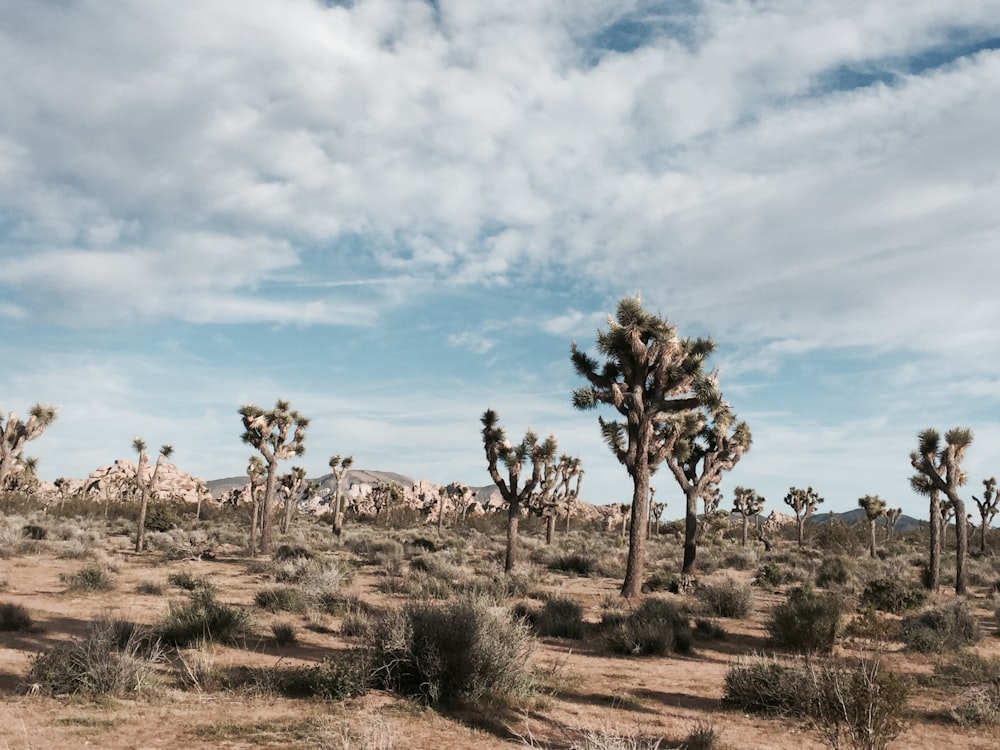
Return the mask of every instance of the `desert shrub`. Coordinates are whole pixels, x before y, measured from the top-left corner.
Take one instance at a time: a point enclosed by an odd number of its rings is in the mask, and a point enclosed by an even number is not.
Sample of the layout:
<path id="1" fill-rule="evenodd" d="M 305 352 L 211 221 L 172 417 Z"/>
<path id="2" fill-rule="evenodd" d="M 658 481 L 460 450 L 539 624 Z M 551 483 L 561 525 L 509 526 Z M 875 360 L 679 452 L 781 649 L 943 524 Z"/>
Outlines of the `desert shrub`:
<path id="1" fill-rule="evenodd" d="M 90 627 L 85 637 L 59 644 L 33 658 L 28 678 L 33 688 L 50 695 L 83 694 L 94 696 L 122 696 L 146 692 L 152 687 L 155 673 L 155 664 L 163 658 L 158 643 L 151 635 L 134 628 L 126 637 L 120 624 L 99 621 Z"/>
<path id="2" fill-rule="evenodd" d="M 834 748 L 849 747 L 859 750 L 882 750 L 901 733 L 904 725 L 902 718 L 909 691 L 908 683 L 900 676 L 882 669 L 878 659 L 861 659 L 857 663 L 848 665 L 830 662 L 809 668 L 811 694 L 809 712 L 829 745 Z"/>
<path id="3" fill-rule="evenodd" d="M 165 588 L 163 584 L 153 581 L 141 581 L 136 586 L 136 592 L 140 594 L 158 596 L 163 595 Z"/>
<path id="4" fill-rule="evenodd" d="M 243 634 L 249 622 L 249 614 L 244 610 L 218 602 L 213 591 L 209 589 L 197 589 L 191 593 L 189 600 L 182 604 L 171 604 L 160 626 L 159 630 L 162 640 L 169 645 L 185 646 L 198 641 L 236 642 Z"/>
<path id="5" fill-rule="evenodd" d="M 757 572 L 757 579 L 760 584 L 769 587 L 778 587 L 784 585 L 793 581 L 795 577 L 790 568 L 786 566 L 773 561 L 768 561 L 761 566 Z"/>
<path id="6" fill-rule="evenodd" d="M 900 636 L 909 650 L 924 653 L 940 653 L 959 649 L 976 642 L 981 638 L 981 632 L 977 622 L 964 602 L 958 601 L 950 607 L 931 609 L 904 618 L 900 625 Z"/>
<path id="7" fill-rule="evenodd" d="M 807 679 L 803 669 L 780 662 L 775 658 L 757 657 L 742 657 L 729 667 L 725 676 L 723 703 L 746 713 L 756 713 L 783 716 L 801 716 L 807 714 Z"/>
<path id="8" fill-rule="evenodd" d="M 878 578 L 868 581 L 861 595 L 861 602 L 884 612 L 898 613 L 917 608 L 923 605 L 927 599 L 927 591 L 915 585 L 907 583 L 897 578 Z"/>
<path id="9" fill-rule="evenodd" d="M 20 632 L 30 631 L 33 627 L 34 623 L 28 611 L 24 606 L 13 603 L 4 602 L 0 604 L 0 631 L 9 632 L 15 631 Z"/>
<path id="10" fill-rule="evenodd" d="M 928 680 L 931 684 L 949 687 L 965 687 L 989 684 L 1000 679 L 1000 657 L 988 657 L 972 652 L 961 651 L 950 657 L 935 664 L 933 676 Z"/>
<path id="11" fill-rule="evenodd" d="M 836 556 L 823 559 L 816 572 L 815 581 L 816 586 L 827 588 L 833 585 L 846 585 L 850 579 L 851 572 L 846 559 L 840 556 Z"/>
<path id="12" fill-rule="evenodd" d="M 616 653 L 635 655 L 665 655 L 672 652 L 685 653 L 691 649 L 691 630 L 688 617 L 680 612 L 673 604 L 663 599 L 647 598 L 637 609 L 627 613 L 606 614 L 602 620 L 602 628 L 605 632 L 609 648 Z"/>
<path id="13" fill-rule="evenodd" d="M 271 624 L 271 629 L 275 642 L 279 646 L 292 646 L 297 644 L 298 640 L 295 628 L 293 624 L 284 622 L 276 622 Z"/>
<path id="14" fill-rule="evenodd" d="M 723 702 L 747 713 L 758 713 L 790 717 L 810 717 L 832 747 L 848 747 L 881 750 L 903 730 L 902 717 L 909 691 L 908 684 L 900 676 L 882 669 L 878 659 L 862 659 L 850 664 L 831 662 L 802 662 L 787 664 L 765 657 L 744 657 L 726 671 Z"/>
<path id="15" fill-rule="evenodd" d="M 283 689 L 284 694 L 292 698 L 310 697 L 333 701 L 341 701 L 367 693 L 372 681 L 370 656 L 362 652 L 356 652 L 325 657 L 318 665 L 292 671 L 284 682 Z"/>
<path id="16" fill-rule="evenodd" d="M 110 575 L 107 570 L 96 564 L 89 564 L 72 574 L 60 574 L 60 578 L 67 586 L 70 591 L 103 591 L 113 589 L 113 583 Z"/>
<path id="17" fill-rule="evenodd" d="M 527 662 L 533 647 L 533 640 L 527 625 L 505 610 L 492 607 L 484 598 L 456 598 L 443 603 L 412 603 L 403 608 L 385 613 L 376 619 L 372 640 L 375 675 L 379 685 L 402 694 L 420 697 L 434 705 L 446 705 L 461 701 L 477 702 L 487 697 L 504 702 L 525 696 L 531 688 L 531 675 Z"/>
<path id="18" fill-rule="evenodd" d="M 737 550 L 728 552 L 722 557 L 720 568 L 738 571 L 744 571 L 753 569 L 757 561 L 757 557 L 755 553 L 747 550 Z"/>
<path id="19" fill-rule="evenodd" d="M 594 575 L 597 570 L 598 565 L 597 560 L 594 556 L 578 552 L 574 552 L 556 556 L 553 560 L 549 562 L 548 566 L 551 570 L 571 573 L 582 576 L 589 576 Z"/>
<path id="20" fill-rule="evenodd" d="M 181 514 L 181 508 L 171 503 L 151 502 L 148 506 L 144 526 L 147 531 L 165 533 L 183 525 L 183 518 Z"/>
<path id="21" fill-rule="evenodd" d="M 796 650 L 826 652 L 831 651 L 839 631 L 841 622 L 841 602 L 835 595 L 827 593 L 817 593 L 807 587 L 799 587 L 790 592 L 787 601 L 775 607 L 767 623 L 767 630 L 775 643 Z"/>
<path id="22" fill-rule="evenodd" d="M 696 618 L 694 622 L 693 633 L 694 638 L 704 640 L 723 640 L 726 636 L 725 630 L 717 623 L 712 620 L 704 618 Z"/>
<path id="23" fill-rule="evenodd" d="M 950 713 L 953 719 L 964 726 L 997 725 L 1000 721 L 1000 680 L 995 680 L 990 683 L 973 686 L 963 692 L 961 702 L 952 709 Z"/>
<path id="24" fill-rule="evenodd" d="M 42 526 L 35 524 L 28 524 L 22 527 L 22 535 L 28 539 L 37 540 L 44 540 L 47 536 L 47 530 Z"/>
<path id="25" fill-rule="evenodd" d="M 255 605 L 272 612 L 282 611 L 295 612 L 302 612 L 305 608 L 305 601 L 300 591 L 293 587 L 284 586 L 262 589 L 255 594 Z"/>
<path id="26" fill-rule="evenodd" d="M 721 734 L 714 724 L 700 719 L 692 728 L 687 735 L 682 746 L 686 750 L 714 750 L 720 747 L 721 739 Z"/>
<path id="27" fill-rule="evenodd" d="M 283 562 L 289 560 L 296 560 L 300 559 L 309 560 L 314 558 L 315 554 L 309 549 L 300 545 L 281 544 L 272 552 L 272 560 L 276 562 Z"/>
<path id="28" fill-rule="evenodd" d="M 200 588 L 208 589 L 212 588 L 212 584 L 204 577 L 197 577 L 186 571 L 181 571 L 167 575 L 167 580 L 168 584 L 178 587 L 187 591 L 193 591 Z"/>
<path id="29" fill-rule="evenodd" d="M 868 606 L 862 611 L 860 615 L 850 620 L 845 629 L 845 634 L 852 637 L 868 639 L 874 641 L 883 642 L 894 639 L 898 635 L 899 625 L 897 621 L 880 614 L 875 608 Z"/>
<path id="30" fill-rule="evenodd" d="M 562 596 L 555 596 L 546 600 L 542 608 L 529 618 L 538 634 L 544 636 L 578 639 L 582 638 L 584 630 L 583 615 L 583 608 L 581 603 L 571 598 Z"/>
<path id="31" fill-rule="evenodd" d="M 643 593 L 648 593 L 665 591 L 671 593 L 678 593 L 680 584 L 680 579 L 678 574 L 669 568 L 660 568 L 648 576 L 642 587 Z"/>
<path id="32" fill-rule="evenodd" d="M 369 638 L 373 631 L 373 621 L 371 615 L 361 612 L 348 612 L 342 618 L 339 631 L 340 635 L 344 637 L 350 637 Z"/>
<path id="33" fill-rule="evenodd" d="M 727 575 L 719 575 L 703 580 L 696 589 L 696 596 L 708 609 L 711 613 L 717 616 L 731 618 L 746 618 L 753 612 L 753 590 L 749 584 Z"/>

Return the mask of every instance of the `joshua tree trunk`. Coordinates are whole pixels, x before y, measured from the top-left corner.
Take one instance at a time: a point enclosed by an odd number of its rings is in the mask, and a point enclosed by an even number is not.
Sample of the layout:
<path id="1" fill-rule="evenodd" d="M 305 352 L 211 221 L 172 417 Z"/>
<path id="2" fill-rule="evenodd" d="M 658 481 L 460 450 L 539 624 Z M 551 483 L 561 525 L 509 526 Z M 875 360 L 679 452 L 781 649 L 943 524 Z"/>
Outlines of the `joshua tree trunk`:
<path id="1" fill-rule="evenodd" d="M 550 545 L 553 543 L 556 520 L 556 510 L 554 507 L 550 513 L 546 518 L 546 544 Z"/>
<path id="2" fill-rule="evenodd" d="M 504 569 L 505 573 L 510 573 L 514 568 L 516 561 L 516 542 L 518 531 L 518 527 L 520 516 L 520 503 L 518 499 L 514 499 L 510 501 L 508 512 L 506 553 Z"/>
<path id="3" fill-rule="evenodd" d="M 929 559 L 926 584 L 931 591 L 937 591 L 939 586 L 941 550 L 941 535 L 942 519 L 940 509 L 940 498 L 937 490 L 931 490 L 929 504 L 929 532 L 930 536 L 929 551 Z"/>
<path id="4" fill-rule="evenodd" d="M 870 518 L 868 519 L 869 529 L 869 547 L 870 557 L 873 559 L 877 558 L 876 535 L 876 519 Z"/>
<path id="5" fill-rule="evenodd" d="M 252 520 L 250 528 L 249 543 L 249 553 L 251 557 L 256 556 L 257 550 L 257 537 L 260 507 L 260 503 L 252 488 L 251 492 L 253 496 L 252 501 Z"/>
<path id="6" fill-rule="evenodd" d="M 695 564 L 697 545 L 698 522 L 697 517 L 697 505 L 699 494 L 697 488 L 689 485 L 685 490 L 686 505 L 685 522 L 685 536 L 682 574 L 693 574 Z"/>
<path id="7" fill-rule="evenodd" d="M 271 554 L 272 548 L 273 510 L 271 506 L 271 502 L 275 495 L 277 480 L 277 461 L 268 462 L 265 494 L 261 507 L 261 517 L 260 521 L 261 531 L 261 540 L 260 549 L 261 553 L 267 555 Z"/>
<path id="8" fill-rule="evenodd" d="M 646 535 L 643 530 L 648 514 L 649 480 L 649 468 L 646 461 L 640 459 L 637 463 L 634 479 L 634 488 L 631 512 L 631 527 L 632 531 L 629 535 L 628 563 L 621 591 L 622 596 L 629 599 L 635 599 L 641 595 L 644 579 L 645 547 Z M 639 450 L 649 451 L 644 443 Z"/>
<path id="9" fill-rule="evenodd" d="M 445 509 L 445 491 L 439 491 L 438 512 L 437 526 L 438 530 L 438 535 L 440 536 L 442 532 Z"/>
<path id="10" fill-rule="evenodd" d="M 956 531 L 956 594 L 963 595 L 967 593 L 967 579 L 966 566 L 968 547 L 968 525 L 964 501 L 955 494 L 951 499 L 955 509 Z"/>
<path id="11" fill-rule="evenodd" d="M 749 521 L 748 516 L 744 515 L 742 517 L 742 528 L 741 543 L 744 548 L 747 546 L 747 542 Z"/>

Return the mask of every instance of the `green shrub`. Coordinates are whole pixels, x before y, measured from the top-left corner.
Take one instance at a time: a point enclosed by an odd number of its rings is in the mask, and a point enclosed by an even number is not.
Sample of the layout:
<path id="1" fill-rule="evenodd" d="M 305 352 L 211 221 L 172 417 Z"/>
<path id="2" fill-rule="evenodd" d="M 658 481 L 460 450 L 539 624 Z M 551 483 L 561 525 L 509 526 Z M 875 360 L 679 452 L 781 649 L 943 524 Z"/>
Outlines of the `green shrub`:
<path id="1" fill-rule="evenodd" d="M 747 617 L 753 612 L 753 590 L 749 584 L 727 575 L 720 575 L 706 579 L 699 584 L 696 590 L 696 595 L 699 600 L 704 603 L 710 612 L 716 616 L 739 619 Z"/>
<path id="2" fill-rule="evenodd" d="M 301 592 L 296 588 L 284 586 L 286 587 L 273 587 L 260 590 L 255 594 L 255 603 L 260 607 L 272 612 L 282 611 L 295 612 L 300 612 L 304 611 L 306 604 Z"/>
<path id="3" fill-rule="evenodd" d="M 598 569 L 598 564 L 597 560 L 594 556 L 582 553 L 575 552 L 558 556 L 547 565 L 551 570 L 572 573 L 581 576 L 590 576 L 595 575 Z"/>
<path id="4" fill-rule="evenodd" d="M 881 611 L 893 613 L 899 613 L 920 607 L 927 601 L 927 591 L 915 585 L 906 583 L 896 578 L 879 578 L 868 581 L 861 595 L 861 602 Z"/>
<path id="5" fill-rule="evenodd" d="M 628 613 L 608 615 L 603 618 L 602 623 L 610 649 L 617 653 L 633 655 L 665 655 L 673 652 L 684 653 L 690 650 L 692 636 L 688 617 L 680 612 L 673 604 L 663 599 L 647 598 L 638 608 Z"/>
<path id="6" fill-rule="evenodd" d="M 197 589 L 191 593 L 190 600 L 182 604 L 171 604 L 160 626 L 160 636 L 165 643 L 175 646 L 185 646 L 198 641 L 236 642 L 244 633 L 249 621 L 249 613 L 244 610 L 218 602 L 212 589 Z"/>
<path id="7" fill-rule="evenodd" d="M 542 636 L 578 639 L 583 637 L 584 628 L 582 603 L 568 597 L 556 596 L 546 600 L 543 606 L 531 620 L 537 633 Z"/>
<path id="8" fill-rule="evenodd" d="M 835 595 L 828 593 L 817 593 L 807 587 L 799 587 L 790 592 L 787 601 L 775 607 L 767 624 L 767 630 L 775 643 L 792 649 L 805 651 L 830 652 L 834 645 L 841 626 L 841 602 Z"/>
<path id="9" fill-rule="evenodd" d="M 703 618 L 696 618 L 694 622 L 693 633 L 693 637 L 703 640 L 723 640 L 726 636 L 725 630 L 717 623 L 709 619 Z"/>
<path id="10" fill-rule="evenodd" d="M 147 531 L 164 533 L 183 525 L 183 519 L 180 508 L 173 504 L 167 503 L 151 502 L 148 506 L 144 526 Z"/>
<path id="11" fill-rule="evenodd" d="M 461 598 L 441 603 L 412 603 L 401 609 L 385 613 L 376 619 L 372 640 L 375 677 L 380 685 L 401 694 L 420 697 L 433 705 L 447 705 L 461 701 L 478 702 L 486 698 L 505 702 L 524 697 L 531 689 L 531 674 L 527 662 L 534 643 L 528 627 L 508 611 L 492 607 L 483 598 Z"/>
<path id="12" fill-rule="evenodd" d="M 839 556 L 824 558 L 817 570 L 815 580 L 816 585 L 820 587 L 827 588 L 833 585 L 846 585 L 850 579 L 850 569 L 845 558 Z"/>
<path id="13" fill-rule="evenodd" d="M 200 588 L 212 589 L 212 585 L 205 577 L 197 577 L 186 571 L 182 571 L 168 575 L 167 581 L 170 585 L 175 586 L 188 591 L 193 591 Z"/>
<path id="14" fill-rule="evenodd" d="M 15 631 L 22 632 L 30 631 L 33 627 L 34 623 L 28 611 L 23 605 L 5 602 L 0 604 L 0 631 L 9 632 Z"/>
<path id="15" fill-rule="evenodd" d="M 293 671 L 285 683 L 283 693 L 291 698 L 313 697 L 331 701 L 340 701 L 365 694 L 371 685 L 372 679 L 370 656 L 362 651 L 334 656 L 327 656 L 317 665 Z"/>
<path id="16" fill-rule="evenodd" d="M 761 566 L 758 570 L 757 575 L 757 579 L 760 584 L 770 587 L 778 587 L 787 584 L 794 580 L 794 576 L 792 572 L 788 567 L 772 561 L 769 561 Z"/>
<path id="17" fill-rule="evenodd" d="M 663 592 L 678 593 L 680 585 L 680 580 L 678 574 L 672 570 L 667 568 L 660 568 L 652 573 L 646 580 L 642 587 L 643 593 Z"/>
<path id="18" fill-rule="evenodd" d="M 84 638 L 61 643 L 33 658 L 28 678 L 33 688 L 49 695 L 82 694 L 93 696 L 123 696 L 147 692 L 154 684 L 155 664 L 163 658 L 156 639 L 134 627 L 126 637 L 120 623 L 100 622 L 92 625 Z"/>
<path id="19" fill-rule="evenodd" d="M 110 574 L 103 568 L 96 564 L 88 564 L 73 574 L 60 574 L 60 578 L 67 586 L 70 591 L 103 591 L 113 589 L 113 584 Z"/>
<path id="20" fill-rule="evenodd" d="M 22 529 L 22 535 L 32 540 L 44 540 L 47 536 L 47 531 L 44 527 L 34 524 L 27 524 Z"/>
<path id="21" fill-rule="evenodd" d="M 958 649 L 976 642 L 981 638 L 981 632 L 977 622 L 964 602 L 958 600 L 952 607 L 932 609 L 904 618 L 900 626 L 900 635 L 909 650 L 924 653 L 939 653 Z"/>

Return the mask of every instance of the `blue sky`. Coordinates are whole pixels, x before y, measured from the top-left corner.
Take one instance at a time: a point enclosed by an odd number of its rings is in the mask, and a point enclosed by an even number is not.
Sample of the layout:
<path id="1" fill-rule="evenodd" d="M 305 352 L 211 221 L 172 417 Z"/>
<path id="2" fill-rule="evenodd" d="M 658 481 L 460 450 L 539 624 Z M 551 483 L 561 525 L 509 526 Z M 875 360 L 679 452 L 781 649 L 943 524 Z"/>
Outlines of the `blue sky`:
<path id="1" fill-rule="evenodd" d="M 573 411 L 570 341 L 590 346 L 620 297 L 636 293 L 686 335 L 712 335 L 723 394 L 751 427 L 755 445 L 722 487 L 753 486 L 776 508 L 790 485 L 813 485 L 837 511 L 874 492 L 913 515 L 926 511 L 908 487 L 908 454 L 924 427 L 969 426 L 976 436 L 967 458 L 970 494 L 1000 470 L 1000 301 L 1000 0 L 636 2 L 606 1 L 212 0 L 189 4 L 152 0 L 0 1 L 0 330 L 5 346 L 0 408 L 22 414 L 36 401 L 58 405 L 59 419 L 31 448 L 43 477 L 80 476 L 129 453 L 132 436 L 175 445 L 178 466 L 206 479 L 243 473 L 250 450 L 240 442 L 239 404 L 286 398 L 312 420 L 302 463 L 311 475 L 325 473 L 329 455 L 352 453 L 361 468 L 392 470 L 442 483 L 488 484 L 478 416 L 493 407 L 510 435 L 555 433 L 561 451 L 582 456 L 585 500 L 627 501 L 632 485 L 599 438 L 595 414 Z M 671 516 L 680 514 L 681 495 L 665 471 L 653 478 Z"/>

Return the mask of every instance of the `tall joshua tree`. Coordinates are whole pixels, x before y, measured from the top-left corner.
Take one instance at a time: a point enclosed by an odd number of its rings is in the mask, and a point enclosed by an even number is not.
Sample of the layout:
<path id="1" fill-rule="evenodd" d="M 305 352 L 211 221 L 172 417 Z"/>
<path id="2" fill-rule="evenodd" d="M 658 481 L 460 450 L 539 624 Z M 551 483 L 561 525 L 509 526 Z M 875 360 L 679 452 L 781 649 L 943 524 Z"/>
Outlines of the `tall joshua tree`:
<path id="1" fill-rule="evenodd" d="M 886 526 L 887 534 L 886 533 L 887 539 L 891 541 L 893 537 L 894 530 L 902 515 L 902 508 L 890 508 L 885 511 Z"/>
<path id="2" fill-rule="evenodd" d="M 559 468 L 554 460 L 554 456 L 550 456 L 543 464 L 541 478 L 529 498 L 527 504 L 529 512 L 546 519 L 546 545 L 552 545 L 554 538 L 554 531 L 559 502 L 557 495 L 560 481 Z"/>
<path id="3" fill-rule="evenodd" d="M 964 500 L 958 495 L 958 487 L 964 485 L 967 477 L 960 464 L 973 438 L 971 430 L 964 428 L 954 428 L 945 433 L 943 446 L 938 431 L 928 428 L 918 434 L 918 449 L 910 454 L 910 465 L 919 472 L 911 481 L 911 486 L 917 491 L 931 496 L 931 529 L 933 534 L 935 520 L 934 491 L 944 493 L 954 510 L 956 526 L 956 567 L 955 590 L 958 595 L 965 594 L 967 589 L 966 563 L 968 540 L 968 528 Z M 932 559 L 934 555 L 934 542 L 932 538 Z M 933 558 L 931 563 L 932 579 L 934 563 Z"/>
<path id="4" fill-rule="evenodd" d="M 704 372 L 705 361 L 715 347 L 710 339 L 680 339 L 668 320 L 643 310 L 639 298 L 626 297 L 618 302 L 615 319 L 608 318 L 608 329 L 597 333 L 597 350 L 604 359 L 603 364 L 571 344 L 571 358 L 576 371 L 589 384 L 574 391 L 572 404 L 579 409 L 592 409 L 601 404 L 613 407 L 624 421 L 598 421 L 605 440 L 632 480 L 631 526 L 626 572 L 621 592 L 624 597 L 633 598 L 641 595 L 645 558 L 645 531 L 648 509 L 650 474 L 664 459 L 672 446 L 666 444 L 660 428 L 679 414 L 711 402 L 716 398 L 715 379 Z"/>
<path id="5" fill-rule="evenodd" d="M 5 487 L 10 476 L 20 470 L 23 451 L 26 443 L 39 437 L 56 418 L 56 408 L 48 405 L 36 404 L 30 409 L 27 421 L 19 420 L 14 412 L 9 413 L 6 421 L 0 419 L 0 490 Z"/>
<path id="6" fill-rule="evenodd" d="M 267 472 L 266 468 L 260 456 L 255 455 L 250 457 L 247 469 L 249 481 L 249 489 L 252 508 L 249 538 L 249 553 L 251 557 L 256 555 L 259 535 L 261 502 L 260 489 L 265 483 Z"/>
<path id="7" fill-rule="evenodd" d="M 281 490 L 284 497 L 284 514 L 282 518 L 281 529 L 282 533 L 287 533 L 295 506 L 306 480 L 306 472 L 303 467 L 295 466 L 286 474 L 281 476 L 280 481 Z"/>
<path id="8" fill-rule="evenodd" d="M 825 501 L 816 493 L 811 486 L 804 490 L 793 486 L 784 498 L 784 502 L 792 508 L 796 517 L 798 546 L 802 547 L 804 543 L 804 524 L 806 519 L 815 512 L 817 507 Z"/>
<path id="9" fill-rule="evenodd" d="M 491 409 L 487 409 L 481 418 L 483 443 L 490 475 L 508 506 L 507 545 L 504 568 L 505 572 L 510 573 L 515 566 L 517 533 L 521 510 L 542 478 L 545 465 L 552 461 L 557 449 L 554 437 L 550 435 L 544 442 L 539 443 L 536 433 L 528 430 L 519 445 L 513 446 L 507 439 L 503 428 L 498 425 L 498 415 Z M 522 477 L 525 461 L 532 463 L 530 476 Z M 503 463 L 507 470 L 506 480 L 500 473 L 498 463 Z"/>
<path id="10" fill-rule="evenodd" d="M 980 534 L 980 552 L 985 555 L 986 547 L 986 530 L 994 518 L 1000 510 L 1000 493 L 997 492 L 996 479 L 993 477 L 983 480 L 984 490 L 982 499 L 973 496 L 979 510 L 981 519 Z"/>
<path id="11" fill-rule="evenodd" d="M 579 497 L 583 474 L 585 473 L 581 465 L 579 456 L 570 458 L 566 453 L 560 457 L 559 467 L 560 477 L 560 496 L 565 508 L 565 530 L 568 534 L 570 530 L 570 521 L 574 504 Z M 570 483 L 575 480 L 574 486 L 570 489 Z"/>
<path id="12" fill-rule="evenodd" d="M 752 440 L 747 422 L 737 422 L 728 404 L 721 403 L 721 396 L 716 389 L 713 375 L 706 406 L 674 416 L 659 429 L 664 438 L 666 462 L 685 494 L 686 502 L 684 554 L 682 572 L 687 575 L 694 571 L 698 531 L 697 507 L 698 499 L 703 499 L 706 505 L 706 519 L 719 502 L 722 496 L 718 488 L 723 473 L 731 470 L 749 448 Z"/>
<path id="13" fill-rule="evenodd" d="M 148 508 L 149 499 L 155 490 L 162 462 L 173 454 L 173 447 L 169 445 L 162 445 L 152 474 L 147 481 L 144 477 L 144 473 L 148 460 L 145 442 L 137 436 L 133 442 L 133 447 L 139 454 L 136 476 L 137 487 L 140 503 L 140 508 L 137 526 L 135 545 L 135 552 L 140 553 L 144 551 L 145 545 L 145 524 Z"/>
<path id="14" fill-rule="evenodd" d="M 261 550 L 262 554 L 270 554 L 272 542 L 272 512 L 276 491 L 278 462 L 305 453 L 305 431 L 310 421 L 291 408 L 289 402 L 278 399 L 273 409 L 266 411 L 255 405 L 250 404 L 242 406 L 239 410 L 245 430 L 241 439 L 260 452 L 265 463 L 267 474 L 262 507 Z"/>
<path id="15" fill-rule="evenodd" d="M 340 454 L 336 454 L 329 459 L 329 465 L 333 473 L 334 479 L 334 524 L 333 529 L 336 536 L 341 536 L 343 528 L 344 515 L 343 498 L 343 480 L 347 472 L 353 464 L 353 456 L 348 456 L 341 458 Z"/>
<path id="16" fill-rule="evenodd" d="M 886 503 L 880 499 L 878 495 L 866 495 L 858 499 L 858 506 L 864 510 L 869 527 L 869 544 L 870 558 L 877 558 L 876 533 L 876 523 L 879 518 L 886 515 Z"/>
<path id="17" fill-rule="evenodd" d="M 746 548 L 749 522 L 749 518 L 753 516 L 759 516 L 764 506 L 765 499 L 757 493 L 754 489 L 737 486 L 734 491 L 734 498 L 733 511 L 741 515 L 742 519 L 742 531 L 741 538 L 742 546 Z"/>

